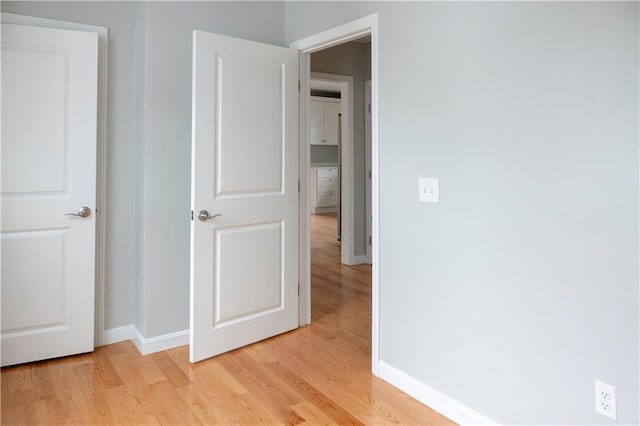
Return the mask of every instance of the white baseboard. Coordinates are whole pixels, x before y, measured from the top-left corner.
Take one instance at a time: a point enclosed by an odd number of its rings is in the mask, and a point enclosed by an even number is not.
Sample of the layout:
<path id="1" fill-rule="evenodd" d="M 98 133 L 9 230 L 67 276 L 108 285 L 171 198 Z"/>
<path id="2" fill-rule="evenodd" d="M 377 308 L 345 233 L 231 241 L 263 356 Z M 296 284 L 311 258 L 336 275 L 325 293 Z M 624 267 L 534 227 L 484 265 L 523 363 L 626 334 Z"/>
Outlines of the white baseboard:
<path id="1" fill-rule="evenodd" d="M 351 265 L 365 264 L 369 263 L 371 263 L 367 261 L 367 256 L 365 255 L 356 255 L 351 257 Z"/>
<path id="2" fill-rule="evenodd" d="M 134 344 L 141 354 L 145 355 L 182 346 L 189 344 L 189 329 L 173 333 L 163 335 L 151 338 L 144 338 L 134 326 L 133 329 L 133 334 L 132 339 Z"/>
<path id="3" fill-rule="evenodd" d="M 426 405 L 457 423 L 461 425 L 497 425 L 498 423 L 482 415 L 452 398 L 432 388 L 409 375 L 388 364 L 383 361 L 379 361 L 379 377 Z"/>
<path id="4" fill-rule="evenodd" d="M 128 325 L 104 330 L 102 334 L 102 340 L 99 345 L 107 345 L 117 343 L 124 341 L 132 340 L 133 336 L 133 332 L 134 328 L 133 325 Z"/>

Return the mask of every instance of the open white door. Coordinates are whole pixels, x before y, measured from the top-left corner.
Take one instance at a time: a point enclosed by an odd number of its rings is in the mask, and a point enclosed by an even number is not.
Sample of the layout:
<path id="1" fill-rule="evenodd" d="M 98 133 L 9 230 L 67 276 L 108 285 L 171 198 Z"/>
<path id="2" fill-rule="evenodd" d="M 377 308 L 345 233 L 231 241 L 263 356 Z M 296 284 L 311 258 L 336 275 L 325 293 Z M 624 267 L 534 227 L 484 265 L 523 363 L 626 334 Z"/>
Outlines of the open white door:
<path id="1" fill-rule="evenodd" d="M 198 31 L 194 31 L 193 43 L 192 184 L 190 361 L 195 362 L 296 328 L 298 324 L 298 158 L 297 153 L 298 53 L 294 50 Z"/>
<path id="2" fill-rule="evenodd" d="M 95 235 L 96 163 L 97 83 L 98 36 L 92 33 L 6 24 L 2 24 L 2 106 L 1 191 L 2 214 L 1 361 L 3 366 L 92 351 L 94 339 Z"/>

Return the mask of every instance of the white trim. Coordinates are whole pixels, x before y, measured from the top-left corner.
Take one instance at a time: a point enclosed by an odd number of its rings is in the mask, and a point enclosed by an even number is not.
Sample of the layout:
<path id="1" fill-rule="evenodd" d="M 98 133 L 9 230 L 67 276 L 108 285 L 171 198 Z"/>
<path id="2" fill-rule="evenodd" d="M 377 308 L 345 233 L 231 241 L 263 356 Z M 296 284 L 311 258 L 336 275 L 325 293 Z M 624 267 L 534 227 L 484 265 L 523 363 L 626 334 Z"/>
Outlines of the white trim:
<path id="1" fill-rule="evenodd" d="M 377 13 L 347 23 L 290 43 L 290 48 L 292 48 L 308 54 L 322 50 L 360 38 L 371 33 L 374 26 L 377 27 L 378 16 Z"/>
<path id="2" fill-rule="evenodd" d="M 188 329 L 151 338 L 145 338 L 135 327 L 131 326 L 133 330 L 132 340 L 139 352 L 143 355 L 147 355 L 153 353 L 171 349 L 177 347 L 184 346 L 189 344 L 190 330 Z"/>
<path id="3" fill-rule="evenodd" d="M 349 265 L 369 264 L 367 263 L 369 263 L 366 255 L 355 255 L 357 256 L 353 256 L 351 260 L 353 262 Z"/>
<path id="4" fill-rule="evenodd" d="M 96 203 L 95 207 L 96 217 L 95 290 L 94 301 L 95 305 L 94 346 L 107 344 L 103 335 L 104 329 L 105 274 L 106 188 L 107 153 L 106 149 L 107 143 L 107 90 L 108 50 L 108 28 L 49 19 L 1 12 L 0 19 L 2 23 L 81 31 L 96 33 L 98 37 L 98 53 L 97 136 Z"/>
<path id="5" fill-rule="evenodd" d="M 497 425 L 498 423 L 484 416 L 456 400 L 419 381 L 411 376 L 380 360 L 379 371 L 379 377 L 393 385 L 424 404 L 455 422 L 461 425 Z"/>
<path id="6" fill-rule="evenodd" d="M 131 340 L 133 339 L 134 327 L 133 325 L 128 325 L 104 330 L 102 334 L 102 345 L 107 345 Z"/>
<path id="7" fill-rule="evenodd" d="M 309 91 L 310 66 L 310 53 L 371 34 L 372 109 L 372 249 L 372 372 L 378 376 L 379 362 L 379 277 L 380 273 L 379 250 L 379 135 L 378 126 L 379 120 L 378 97 L 379 72 L 378 53 L 379 45 L 378 14 L 373 14 L 368 16 L 291 43 L 290 47 L 301 51 L 300 70 L 301 94 L 303 95 Z M 308 188 L 308 170 L 301 166 L 309 162 L 309 152 L 306 134 L 308 127 L 308 120 L 306 107 L 302 101 L 300 107 L 300 177 L 301 188 L 299 253 L 300 257 L 300 324 L 303 325 L 310 322 L 310 251 L 309 246 L 310 236 L 307 216 L 309 211 Z"/>
<path id="8" fill-rule="evenodd" d="M 372 234 L 371 207 L 372 201 L 371 197 L 372 193 L 370 172 L 371 168 L 371 112 L 368 108 L 371 103 L 371 80 L 367 80 L 365 83 L 365 102 L 364 106 L 365 124 L 365 230 L 365 250 L 368 265 L 372 263 L 372 257 L 370 240 L 372 242 Z"/>
<path id="9" fill-rule="evenodd" d="M 299 57 L 299 81 L 300 85 L 299 102 L 299 244 L 298 248 L 299 262 L 299 295 L 298 299 L 299 319 L 299 325 L 304 326 L 311 322 L 310 254 L 310 228 L 309 221 L 310 204 L 309 172 L 308 166 L 310 163 L 310 146 L 307 139 L 310 127 L 310 118 L 308 112 L 309 103 L 302 101 L 305 99 L 303 94 L 310 92 L 310 81 L 309 77 L 310 63 L 310 55 L 300 52 Z"/>

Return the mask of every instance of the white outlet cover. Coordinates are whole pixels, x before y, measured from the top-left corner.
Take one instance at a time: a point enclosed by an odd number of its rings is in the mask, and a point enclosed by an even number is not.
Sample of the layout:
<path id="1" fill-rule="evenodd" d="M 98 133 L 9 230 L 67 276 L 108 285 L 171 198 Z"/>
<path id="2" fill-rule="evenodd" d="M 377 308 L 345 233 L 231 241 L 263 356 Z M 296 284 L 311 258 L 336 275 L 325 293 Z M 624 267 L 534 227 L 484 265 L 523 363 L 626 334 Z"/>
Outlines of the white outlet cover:
<path id="1" fill-rule="evenodd" d="M 601 414 L 615 420 L 616 418 L 616 387 L 597 381 L 595 381 L 595 412 Z"/>
<path id="2" fill-rule="evenodd" d="M 427 178 L 419 177 L 419 201 L 424 202 L 435 203 L 439 203 L 439 178 Z"/>

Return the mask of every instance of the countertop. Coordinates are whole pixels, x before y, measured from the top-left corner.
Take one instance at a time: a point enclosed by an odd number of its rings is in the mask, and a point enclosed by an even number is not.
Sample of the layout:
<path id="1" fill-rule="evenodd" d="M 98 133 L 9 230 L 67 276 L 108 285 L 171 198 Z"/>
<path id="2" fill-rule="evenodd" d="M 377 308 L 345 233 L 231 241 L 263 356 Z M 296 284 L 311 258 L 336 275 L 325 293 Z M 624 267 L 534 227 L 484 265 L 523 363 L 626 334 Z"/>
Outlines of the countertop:
<path id="1" fill-rule="evenodd" d="M 338 163 L 336 162 L 319 162 L 317 163 L 312 163 L 311 162 L 310 167 L 338 167 Z"/>

